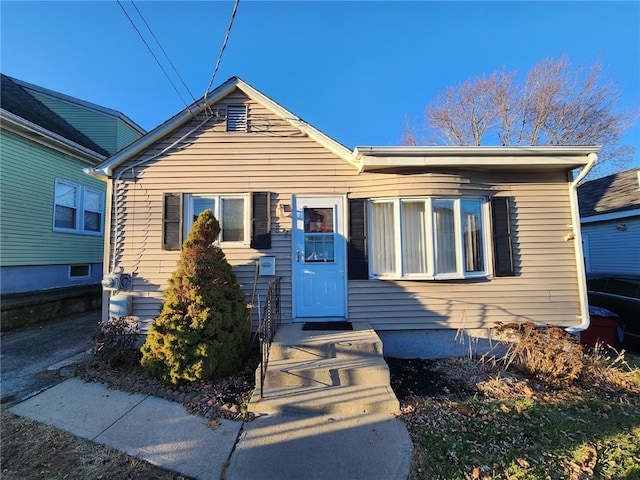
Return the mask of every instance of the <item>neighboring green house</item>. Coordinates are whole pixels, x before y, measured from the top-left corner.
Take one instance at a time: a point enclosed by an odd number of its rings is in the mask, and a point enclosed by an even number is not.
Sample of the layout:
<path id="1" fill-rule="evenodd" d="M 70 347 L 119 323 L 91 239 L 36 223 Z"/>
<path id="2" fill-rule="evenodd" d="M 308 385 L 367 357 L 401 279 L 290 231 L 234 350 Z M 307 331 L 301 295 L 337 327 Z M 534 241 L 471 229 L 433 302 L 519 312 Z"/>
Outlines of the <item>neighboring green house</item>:
<path id="1" fill-rule="evenodd" d="M 103 274 L 102 264 L 103 258 L 105 203 L 105 183 L 85 174 L 82 169 L 94 166 L 143 135 L 145 131 L 122 113 L 2 75 L 1 81 L 0 120 L 0 282 L 3 301 L 8 299 L 7 295 L 86 285 L 100 284 Z"/>

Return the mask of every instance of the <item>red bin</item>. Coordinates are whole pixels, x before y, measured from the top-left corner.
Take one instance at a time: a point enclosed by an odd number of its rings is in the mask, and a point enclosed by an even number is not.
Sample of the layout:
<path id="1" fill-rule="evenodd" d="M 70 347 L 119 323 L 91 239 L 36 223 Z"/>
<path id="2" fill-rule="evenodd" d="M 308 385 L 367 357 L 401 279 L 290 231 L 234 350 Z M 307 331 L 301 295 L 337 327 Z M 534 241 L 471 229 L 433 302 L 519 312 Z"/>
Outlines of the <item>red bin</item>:
<path id="1" fill-rule="evenodd" d="M 614 313 L 602 308 L 589 306 L 590 322 L 590 326 L 580 334 L 580 342 L 589 347 L 595 347 L 598 342 L 610 347 L 619 348 L 622 342 L 620 323 L 618 316 Z"/>

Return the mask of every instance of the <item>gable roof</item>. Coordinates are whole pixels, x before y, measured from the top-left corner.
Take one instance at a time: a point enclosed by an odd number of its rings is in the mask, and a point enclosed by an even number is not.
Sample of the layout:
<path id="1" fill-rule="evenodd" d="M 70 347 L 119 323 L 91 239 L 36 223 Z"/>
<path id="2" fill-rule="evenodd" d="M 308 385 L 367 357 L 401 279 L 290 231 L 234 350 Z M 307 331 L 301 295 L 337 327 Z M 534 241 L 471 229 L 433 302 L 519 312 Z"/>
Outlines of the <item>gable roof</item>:
<path id="1" fill-rule="evenodd" d="M 3 110 L 72 142 L 95 152 L 102 156 L 107 156 L 109 153 L 84 134 L 72 126 L 65 120 L 30 94 L 12 78 L 2 74 L 0 88 L 0 106 Z"/>
<path id="2" fill-rule="evenodd" d="M 92 169 L 90 173 L 97 175 L 105 175 L 110 176 L 117 167 L 189 121 L 201 115 L 206 119 L 206 111 L 208 107 L 216 103 L 237 89 L 252 99 L 282 118 L 303 133 L 346 161 L 355 165 L 351 150 L 329 137 L 251 86 L 238 77 L 232 77 L 188 107 L 172 117 L 99 165 Z"/>
<path id="3" fill-rule="evenodd" d="M 640 167 L 586 182 L 578 188 L 579 206 L 580 214 L 582 218 L 598 215 L 610 214 L 622 212 L 630 212 L 634 210 L 640 210 Z"/>

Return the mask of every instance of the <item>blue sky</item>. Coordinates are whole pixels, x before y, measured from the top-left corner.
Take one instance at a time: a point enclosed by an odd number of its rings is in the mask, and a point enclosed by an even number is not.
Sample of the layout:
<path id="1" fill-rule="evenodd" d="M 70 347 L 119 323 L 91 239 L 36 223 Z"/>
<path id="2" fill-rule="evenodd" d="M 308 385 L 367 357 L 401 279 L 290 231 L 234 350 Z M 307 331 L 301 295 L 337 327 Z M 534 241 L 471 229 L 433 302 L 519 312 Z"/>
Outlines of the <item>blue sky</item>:
<path id="1" fill-rule="evenodd" d="M 640 1 L 615 2 L 583 1 L 418 2 L 342 1 L 309 2 L 293 1 L 274 2 L 241 0 L 237 15 L 214 87 L 235 74 L 333 138 L 351 148 L 360 145 L 392 145 L 400 143 L 405 117 L 417 118 L 441 89 L 503 68 L 524 73 L 541 59 L 568 54 L 573 64 L 591 64 L 600 59 L 607 75 L 622 88 L 621 106 L 640 105 Z M 185 106 L 115 1 L 38 2 L 1 0 L 1 71 L 5 74 L 114 109 L 120 110 L 146 129 L 153 129 Z M 135 2 L 196 99 L 205 94 L 232 10 L 234 1 L 158 2 L 140 0 Z M 638 148 L 635 165 L 640 165 L 640 122 L 636 122 L 623 141 Z M 153 41 L 129 0 L 120 0 L 153 47 Z M 176 76 L 171 76 L 186 101 L 193 101 Z M 154 48 L 159 58 L 165 60 L 160 50 Z"/>

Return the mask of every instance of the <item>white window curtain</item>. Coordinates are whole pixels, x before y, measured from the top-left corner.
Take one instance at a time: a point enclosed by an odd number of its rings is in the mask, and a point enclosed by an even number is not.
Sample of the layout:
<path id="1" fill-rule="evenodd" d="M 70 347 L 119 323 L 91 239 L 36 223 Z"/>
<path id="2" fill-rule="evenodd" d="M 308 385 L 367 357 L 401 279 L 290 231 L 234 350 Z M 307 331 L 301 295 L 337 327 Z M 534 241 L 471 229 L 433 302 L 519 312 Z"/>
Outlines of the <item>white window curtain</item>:
<path id="1" fill-rule="evenodd" d="M 482 206 L 481 202 L 473 200 L 463 200 L 462 204 L 463 234 L 465 262 L 465 272 L 479 272 L 484 271 L 484 257 L 483 252 L 484 248 L 482 232 L 483 228 L 482 219 Z"/>
<path id="2" fill-rule="evenodd" d="M 395 239 L 395 231 L 396 227 L 394 202 L 375 202 L 371 204 L 371 234 L 372 270 L 378 274 L 383 274 L 396 273 L 396 267 L 395 258 L 396 254 Z"/>
<path id="3" fill-rule="evenodd" d="M 402 252 L 403 272 L 406 274 L 426 274 L 428 271 L 427 258 L 427 242 L 425 215 L 425 201 L 401 201 L 402 229 Z"/>
<path id="4" fill-rule="evenodd" d="M 435 253 L 436 263 L 436 274 L 454 273 L 457 271 L 456 264 L 456 245 L 454 200 L 434 200 L 433 204 Z"/>

